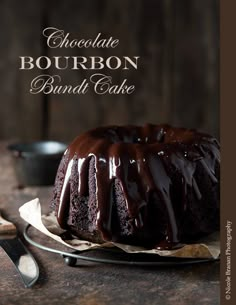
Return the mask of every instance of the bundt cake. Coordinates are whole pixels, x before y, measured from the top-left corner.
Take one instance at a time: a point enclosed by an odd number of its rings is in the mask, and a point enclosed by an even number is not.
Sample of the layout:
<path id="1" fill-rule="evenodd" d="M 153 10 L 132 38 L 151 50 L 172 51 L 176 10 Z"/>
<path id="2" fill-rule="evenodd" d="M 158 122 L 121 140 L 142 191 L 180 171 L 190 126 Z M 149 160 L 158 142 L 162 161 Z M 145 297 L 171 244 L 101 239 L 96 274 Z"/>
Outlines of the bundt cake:
<path id="1" fill-rule="evenodd" d="M 80 238 L 95 242 L 111 241 L 161 249 L 172 249 L 184 243 L 192 242 L 219 229 L 219 201 L 220 147 L 216 139 L 211 136 L 192 129 L 174 128 L 168 125 L 156 125 L 148 124 L 142 127 L 136 126 L 116 126 L 100 127 L 84 133 L 76 138 L 68 147 L 61 161 L 56 178 L 51 206 L 55 213 L 60 226 Z"/>

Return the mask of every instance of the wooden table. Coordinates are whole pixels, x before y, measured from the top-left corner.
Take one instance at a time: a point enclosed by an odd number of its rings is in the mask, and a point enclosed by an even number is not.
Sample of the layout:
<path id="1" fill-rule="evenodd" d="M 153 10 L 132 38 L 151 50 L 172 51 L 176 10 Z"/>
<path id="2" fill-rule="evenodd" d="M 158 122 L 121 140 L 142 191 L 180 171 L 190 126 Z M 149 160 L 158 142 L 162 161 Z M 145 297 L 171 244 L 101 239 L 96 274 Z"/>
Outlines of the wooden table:
<path id="1" fill-rule="evenodd" d="M 84 264 L 74 267 L 67 266 L 59 255 L 44 251 L 26 243 L 38 262 L 40 270 L 40 276 L 38 281 L 33 287 L 28 289 L 24 288 L 19 276 L 11 262 L 1 248 L 0 251 L 0 304 L 8 305 L 13 304 L 34 304 L 55 305 L 66 304 L 96 305 L 117 304 L 136 304 L 145 305 L 159 304 L 192 305 L 207 304 L 215 305 L 220 304 L 219 271 L 219 262 L 213 262 L 186 266 L 166 267 L 145 267 L 114 265 L 98 263 Z M 25 223 L 19 216 L 18 208 L 24 203 L 36 197 L 40 198 L 44 213 L 47 213 L 52 187 L 30 187 L 22 189 L 17 189 L 14 174 L 6 147 L 6 143 L 0 141 L 0 208 L 4 216 L 15 223 L 22 234 Z M 37 235 L 38 241 L 43 242 L 42 234 Z"/>

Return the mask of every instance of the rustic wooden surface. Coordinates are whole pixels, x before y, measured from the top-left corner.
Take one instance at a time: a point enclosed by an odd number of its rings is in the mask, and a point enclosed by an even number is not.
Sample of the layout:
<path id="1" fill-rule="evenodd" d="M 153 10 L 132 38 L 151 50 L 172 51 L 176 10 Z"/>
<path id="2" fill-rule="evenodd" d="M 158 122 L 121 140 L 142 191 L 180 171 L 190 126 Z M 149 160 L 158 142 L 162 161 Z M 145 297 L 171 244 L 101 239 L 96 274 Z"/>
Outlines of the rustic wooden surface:
<path id="1" fill-rule="evenodd" d="M 83 96 L 61 95 L 52 95 L 48 97 L 49 116 L 48 137 L 55 139 L 69 141 L 79 133 L 87 129 L 106 124 L 126 124 L 161 123 L 166 122 L 174 125 L 197 128 L 219 136 L 218 47 L 219 41 L 218 18 L 219 0 L 184 0 L 176 2 L 175 0 L 126 0 L 114 1 L 104 0 L 68 1 L 58 0 L 46 1 L 45 10 L 42 6 L 43 1 L 22 0 L 20 4 L 15 0 L 9 1 L 0 1 L 0 21 L 2 42 L 0 49 L 0 91 L 1 97 L 0 120 L 0 138 L 19 138 L 26 139 L 39 138 L 46 132 L 42 130 L 46 123 L 43 108 L 43 96 L 32 95 L 28 93 L 29 83 L 35 75 L 39 75 L 39 71 L 19 71 L 19 55 L 29 55 L 37 57 L 46 53 L 50 56 L 97 55 L 103 56 L 114 55 L 140 56 L 140 68 L 126 74 L 122 71 L 112 72 L 114 79 L 119 81 L 127 76 L 129 82 L 136 85 L 136 92 L 129 96 L 99 96 L 91 92 Z M 41 27 L 47 25 L 57 27 L 77 38 L 91 38 L 101 31 L 106 38 L 112 36 L 120 39 L 119 47 L 113 50 L 65 49 L 46 50 L 42 44 Z M 79 80 L 89 76 L 92 72 L 66 70 L 59 73 L 66 84 L 77 84 Z M 55 69 L 50 69 L 50 74 L 54 73 Z"/>
<path id="2" fill-rule="evenodd" d="M 25 289 L 15 269 L 1 248 L 0 251 L 0 305 L 23 304 L 68 305 L 72 304 L 91 305 L 119 305 L 123 304 L 146 305 L 160 304 L 165 305 L 197 305 L 201 304 L 208 305 L 218 305 L 220 301 L 219 274 L 219 262 L 201 264 L 178 267 L 152 268 L 103 264 L 82 264 L 77 267 L 69 267 L 65 265 L 63 259 L 58 255 L 44 251 L 28 245 L 39 265 L 40 275 L 38 282 L 31 289 Z M 21 233 L 25 224 L 19 217 L 18 208 L 24 203 L 38 196 L 42 204 L 44 213 L 48 212 L 48 203 L 52 192 L 52 187 L 33 187 L 20 190 L 16 188 L 17 183 L 12 168 L 9 156 L 6 150 L 6 143 L 0 141 L 0 209 L 4 217 L 14 222 Z M 34 231 L 32 237 L 41 243 L 45 243 L 45 238 L 40 234 Z M 51 247 L 55 241 L 47 241 Z"/>
<path id="3" fill-rule="evenodd" d="M 40 2 L 34 3 L 29 0 L 24 0 L 21 5 L 15 0 L 8 1 L 4 0 L 0 2 L 0 26 L 1 30 L 0 37 L 1 42 L 0 51 L 0 138 L 11 138 L 36 139 L 41 136 L 42 106 L 42 96 L 33 96 L 28 92 L 27 87 L 33 78 L 37 75 L 37 71 L 32 70 L 25 74 L 19 72 L 19 56 L 33 54 L 30 56 L 39 56 L 41 51 L 41 44 L 38 33 L 41 31 L 41 9 Z"/>

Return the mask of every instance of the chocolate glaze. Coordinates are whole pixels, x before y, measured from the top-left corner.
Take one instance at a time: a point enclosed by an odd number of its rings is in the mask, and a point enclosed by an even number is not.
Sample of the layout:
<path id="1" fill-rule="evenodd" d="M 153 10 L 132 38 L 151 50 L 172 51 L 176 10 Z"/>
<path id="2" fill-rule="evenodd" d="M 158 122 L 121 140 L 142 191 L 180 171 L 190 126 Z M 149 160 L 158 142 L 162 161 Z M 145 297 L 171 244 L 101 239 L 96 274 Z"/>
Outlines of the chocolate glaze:
<path id="1" fill-rule="evenodd" d="M 59 202 L 56 203 L 56 212 L 59 224 L 62 228 L 67 228 L 67 223 L 70 201 L 70 178 L 72 174 L 73 162 L 77 158 L 78 180 L 78 196 L 83 197 L 88 196 L 88 177 L 89 165 L 91 158 L 95 159 L 96 202 L 97 208 L 96 227 L 102 234 L 103 240 L 113 240 L 112 223 L 112 192 L 114 185 L 114 180 L 119 179 L 125 198 L 126 205 L 130 219 L 133 219 L 133 230 L 141 230 L 146 221 L 145 217 L 151 194 L 158 197 L 162 205 L 167 221 L 165 240 L 157 240 L 155 246 L 161 249 L 176 247 L 181 242 L 177 216 L 184 214 L 188 204 L 187 199 L 187 192 L 193 192 L 196 199 L 200 201 L 203 195 L 195 178 L 197 163 L 201 165 L 213 184 L 217 184 L 218 180 L 215 170 L 220 161 L 219 145 L 216 139 L 208 135 L 192 130 L 181 128 L 173 128 L 168 125 L 154 125 L 148 124 L 142 127 L 134 126 L 116 126 L 102 127 L 86 132 L 75 139 L 65 152 L 66 164 L 64 175 L 61 179 Z M 181 206 L 176 207 L 171 189 L 173 185 L 173 174 L 181 184 Z"/>

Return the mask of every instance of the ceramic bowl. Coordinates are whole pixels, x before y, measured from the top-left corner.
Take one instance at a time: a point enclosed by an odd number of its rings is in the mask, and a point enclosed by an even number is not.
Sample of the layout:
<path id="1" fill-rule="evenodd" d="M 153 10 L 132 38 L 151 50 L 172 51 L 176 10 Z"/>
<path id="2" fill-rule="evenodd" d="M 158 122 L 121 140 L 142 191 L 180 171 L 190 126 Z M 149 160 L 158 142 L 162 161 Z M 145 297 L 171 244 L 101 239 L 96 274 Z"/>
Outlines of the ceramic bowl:
<path id="1" fill-rule="evenodd" d="M 38 142 L 18 143 L 9 144 L 8 149 L 11 153 L 14 167 L 19 186 L 20 187 L 38 185 L 50 185 L 54 184 L 56 173 L 61 159 L 67 147 L 68 146 L 64 143 L 53 141 L 36 141 Z"/>

